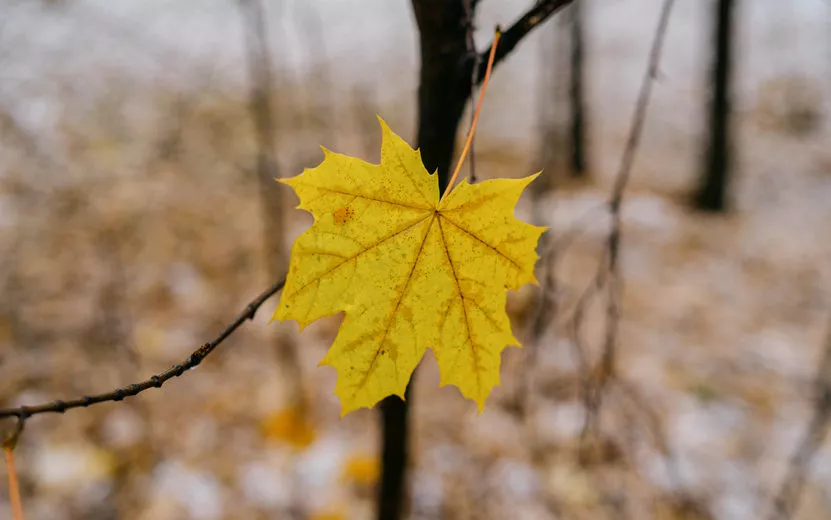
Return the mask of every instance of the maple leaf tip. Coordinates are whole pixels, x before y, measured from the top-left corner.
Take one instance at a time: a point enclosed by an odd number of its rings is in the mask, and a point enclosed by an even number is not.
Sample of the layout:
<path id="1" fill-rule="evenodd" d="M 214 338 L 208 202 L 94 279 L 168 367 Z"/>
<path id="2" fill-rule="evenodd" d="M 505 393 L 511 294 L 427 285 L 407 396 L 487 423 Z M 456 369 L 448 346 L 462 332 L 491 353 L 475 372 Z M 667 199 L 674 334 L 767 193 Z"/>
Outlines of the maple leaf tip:
<path id="1" fill-rule="evenodd" d="M 388 142 L 389 139 L 399 137 L 392 130 L 382 117 L 380 115 L 376 115 L 376 116 L 381 127 L 382 133 L 382 146 L 383 148 L 383 143 Z"/>
<path id="2" fill-rule="evenodd" d="M 310 323 L 306 323 L 298 321 L 297 320 L 298 328 L 298 332 L 302 332 Z"/>
<path id="3" fill-rule="evenodd" d="M 365 402 L 362 404 L 353 400 L 345 402 L 343 398 L 338 395 L 341 402 L 341 418 L 345 417 L 348 413 L 359 410 L 363 408 L 373 408 L 380 400 L 373 402 L 371 401 L 367 403 Z"/>

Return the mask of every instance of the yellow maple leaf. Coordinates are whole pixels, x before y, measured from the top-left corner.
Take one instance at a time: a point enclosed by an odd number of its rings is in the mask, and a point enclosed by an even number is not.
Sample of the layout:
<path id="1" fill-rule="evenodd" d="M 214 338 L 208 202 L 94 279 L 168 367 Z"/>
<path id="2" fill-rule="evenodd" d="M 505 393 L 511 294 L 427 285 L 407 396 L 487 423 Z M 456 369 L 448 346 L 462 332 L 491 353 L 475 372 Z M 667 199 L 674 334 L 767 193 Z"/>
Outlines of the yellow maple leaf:
<path id="1" fill-rule="evenodd" d="M 313 214 L 315 224 L 294 241 L 286 284 L 274 317 L 280 320 L 296 320 L 302 328 L 321 317 L 346 312 L 337 337 L 321 364 L 336 368 L 338 376 L 335 393 L 341 399 L 342 415 L 361 407 L 370 407 L 392 393 L 403 397 L 410 376 L 428 348 L 433 349 L 439 365 L 442 386 L 452 384 L 478 403 L 480 412 L 492 388 L 499 383 L 500 352 L 507 346 L 518 346 L 505 311 L 506 290 L 515 290 L 527 283 L 535 283 L 536 244 L 544 229 L 517 220 L 512 212 L 524 188 L 535 178 L 489 180 L 473 185 L 463 181 L 440 200 L 437 176 L 427 173 L 419 154 L 379 119 L 383 133 L 380 166 L 324 149 L 323 163 L 283 182 L 292 187 L 300 199 L 299 207 Z"/>

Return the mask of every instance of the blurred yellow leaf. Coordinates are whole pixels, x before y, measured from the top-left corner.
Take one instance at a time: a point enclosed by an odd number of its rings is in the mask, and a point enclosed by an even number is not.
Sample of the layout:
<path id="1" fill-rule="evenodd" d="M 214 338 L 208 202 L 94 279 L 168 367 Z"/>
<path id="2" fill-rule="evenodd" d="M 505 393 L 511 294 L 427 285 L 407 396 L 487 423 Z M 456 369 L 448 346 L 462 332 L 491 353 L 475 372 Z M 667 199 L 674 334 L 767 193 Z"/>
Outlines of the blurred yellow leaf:
<path id="1" fill-rule="evenodd" d="M 377 458 L 373 456 L 360 454 L 349 457 L 344 465 L 342 477 L 343 481 L 367 487 L 374 485 L 378 480 L 380 468 Z"/>
<path id="2" fill-rule="evenodd" d="M 294 242 L 286 285 L 274 317 L 281 320 L 295 319 L 302 327 L 322 317 L 344 311 L 346 315 L 335 340 L 321 364 L 333 366 L 339 373 L 335 393 L 340 397 L 343 414 L 361 407 L 370 407 L 388 395 L 403 395 L 412 372 L 428 348 L 433 349 L 440 368 L 442 385 L 454 384 L 482 410 L 485 400 L 498 381 L 501 352 L 507 345 L 518 345 L 505 312 L 506 292 L 535 281 L 536 244 L 544 229 L 516 220 L 513 210 L 524 188 L 535 178 L 489 180 L 473 185 L 463 181 L 440 201 L 437 176 L 427 173 L 419 154 L 381 122 L 383 134 L 380 166 L 325 150 L 322 164 L 284 182 L 293 188 L 300 199 L 299 207 L 312 213 L 316 222 Z"/>
<path id="3" fill-rule="evenodd" d="M 315 431 L 313 426 L 309 421 L 307 415 L 301 406 L 295 405 L 266 416 L 261 423 L 261 430 L 264 437 L 288 444 L 295 448 L 302 449 L 310 445 L 315 439 Z"/>
<path id="4" fill-rule="evenodd" d="M 327 512 L 323 512 L 313 513 L 310 517 L 309 515 L 309 520 L 345 520 L 347 517 L 339 512 L 328 511 Z"/>

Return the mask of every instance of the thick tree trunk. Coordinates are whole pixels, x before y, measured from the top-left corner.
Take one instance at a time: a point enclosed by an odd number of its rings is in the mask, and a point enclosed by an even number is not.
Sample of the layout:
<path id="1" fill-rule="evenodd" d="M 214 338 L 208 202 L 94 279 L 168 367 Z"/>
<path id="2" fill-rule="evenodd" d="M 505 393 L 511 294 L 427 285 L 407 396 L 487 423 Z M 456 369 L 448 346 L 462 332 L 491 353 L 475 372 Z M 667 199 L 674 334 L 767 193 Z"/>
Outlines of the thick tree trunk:
<path id="1" fill-rule="evenodd" d="M 714 38 L 715 61 L 712 74 L 712 97 L 710 105 L 709 138 L 703 175 L 695 199 L 695 206 L 703 211 L 722 212 L 727 208 L 727 195 L 731 171 L 730 96 L 732 64 L 733 59 L 732 38 L 735 0 L 718 0 L 716 7 L 716 14 Z"/>

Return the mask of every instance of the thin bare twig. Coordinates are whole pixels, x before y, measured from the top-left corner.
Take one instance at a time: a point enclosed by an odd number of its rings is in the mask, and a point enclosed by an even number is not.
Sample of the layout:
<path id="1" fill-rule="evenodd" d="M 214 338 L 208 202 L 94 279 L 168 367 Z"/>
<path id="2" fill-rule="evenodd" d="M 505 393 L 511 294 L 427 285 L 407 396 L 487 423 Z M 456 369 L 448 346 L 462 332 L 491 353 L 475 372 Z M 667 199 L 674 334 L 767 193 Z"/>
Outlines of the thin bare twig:
<path id="1" fill-rule="evenodd" d="M 831 425 L 831 320 L 829 320 L 829 328 L 822 358 L 815 381 L 815 392 L 813 413 L 804 435 L 792 456 L 787 473 L 773 501 L 769 520 L 786 520 L 792 517 L 796 510 L 811 462 L 819 448 L 821 447 Z"/>
<path id="2" fill-rule="evenodd" d="M 249 77 L 249 113 L 254 125 L 256 140 L 256 171 L 263 222 L 263 239 L 268 278 L 273 279 L 286 272 L 288 255 L 284 242 L 286 223 L 283 211 L 285 204 L 276 178 L 280 176 L 277 159 L 274 149 L 277 138 L 278 122 L 273 116 L 272 96 L 275 90 L 267 13 L 268 4 L 262 0 L 237 0 L 244 27 L 247 62 Z M 292 400 L 300 406 L 301 413 L 305 416 L 307 405 L 302 372 L 295 342 L 289 335 L 281 334 L 275 343 L 281 364 L 287 368 L 283 373 L 292 394 Z"/>
<path id="3" fill-rule="evenodd" d="M 22 421 L 34 415 L 46 413 L 63 413 L 70 409 L 90 406 L 95 404 L 112 401 L 120 401 L 127 397 L 131 397 L 151 388 L 159 388 L 166 382 L 175 377 L 181 376 L 184 372 L 197 366 L 225 340 L 230 336 L 245 322 L 253 319 L 258 309 L 270 298 L 282 289 L 285 283 L 284 279 L 277 282 L 248 304 L 243 311 L 212 340 L 193 351 L 189 357 L 180 364 L 174 365 L 165 371 L 141 382 L 121 387 L 109 392 L 88 396 L 66 401 L 60 400 L 44 404 L 4 409 L 0 409 L 0 418 L 11 417 L 16 417 Z"/>
<path id="4" fill-rule="evenodd" d="M 503 33 L 494 58 L 494 67 L 504 60 L 523 39 L 535 28 L 541 24 L 559 9 L 571 3 L 574 0 L 540 0 Z M 480 83 L 484 80 L 489 50 L 479 54 L 479 64 L 476 68 L 476 84 Z M 487 49 L 491 48 L 493 44 L 488 44 Z"/>
<path id="5" fill-rule="evenodd" d="M 604 282 L 608 287 L 608 298 L 606 308 L 606 331 L 599 371 L 587 396 L 589 400 L 586 421 L 584 427 L 584 435 L 592 427 L 601 408 L 603 394 L 607 381 L 614 376 L 616 368 L 617 338 L 621 309 L 622 280 L 619 275 L 619 256 L 621 236 L 621 205 L 645 123 L 653 82 L 657 75 L 664 41 L 674 0 L 664 0 L 649 57 L 647 68 L 643 78 L 628 138 L 614 184 L 609 204 L 611 223 L 610 231 L 607 240 L 607 250 L 597 276 L 599 282 Z"/>
<path id="6" fill-rule="evenodd" d="M 667 435 L 661 423 L 659 414 L 641 394 L 633 384 L 623 378 L 617 378 L 615 383 L 620 391 L 620 394 L 629 400 L 635 411 L 643 415 L 645 427 L 663 458 L 667 476 L 670 482 L 670 487 L 686 497 L 693 496 L 687 489 L 680 470 L 678 459 L 670 443 Z"/>
<path id="7" fill-rule="evenodd" d="M 250 78 L 248 108 L 254 125 L 257 148 L 256 153 L 256 171 L 261 194 L 261 203 L 265 224 L 264 237 L 269 263 L 281 272 L 285 270 L 280 265 L 284 260 L 285 252 L 282 244 L 283 226 L 280 202 L 280 192 L 274 180 L 279 176 L 274 150 L 275 138 L 275 125 L 270 97 L 274 88 L 272 75 L 270 50 L 266 25 L 264 7 L 259 0 L 237 0 L 244 23 L 247 64 Z"/>
<path id="8" fill-rule="evenodd" d="M 669 490 L 659 491 L 652 500 L 662 498 L 669 501 L 673 509 L 678 512 L 678 518 L 713 519 L 707 500 L 697 492 L 690 489 L 684 482 L 677 457 L 672 448 L 661 421 L 658 411 L 641 395 L 636 386 L 621 376 L 609 382 L 618 390 L 612 397 L 617 397 L 616 408 L 622 409 L 625 428 L 622 430 L 631 434 L 627 438 L 629 445 L 629 453 L 633 453 L 635 428 L 642 427 L 651 438 L 660 454 L 665 468 Z"/>
<path id="9" fill-rule="evenodd" d="M 524 374 L 518 378 L 515 402 L 515 411 L 521 417 L 526 418 L 531 415 L 536 375 L 534 369 L 538 362 L 538 353 L 542 338 L 553 323 L 558 313 L 559 288 L 556 273 L 556 268 L 559 258 L 559 250 L 551 248 L 543 258 L 538 295 L 528 329 L 529 338 L 525 345 L 526 353 L 523 365 Z"/>

